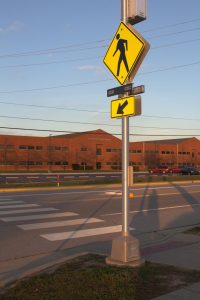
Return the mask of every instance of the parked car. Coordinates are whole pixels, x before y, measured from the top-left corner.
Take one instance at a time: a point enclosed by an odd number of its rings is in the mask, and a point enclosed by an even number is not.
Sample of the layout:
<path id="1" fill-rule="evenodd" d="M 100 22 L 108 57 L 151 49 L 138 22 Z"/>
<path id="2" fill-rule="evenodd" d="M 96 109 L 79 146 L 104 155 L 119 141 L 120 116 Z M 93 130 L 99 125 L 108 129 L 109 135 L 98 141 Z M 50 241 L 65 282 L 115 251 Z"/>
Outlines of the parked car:
<path id="1" fill-rule="evenodd" d="M 152 169 L 150 169 L 149 172 L 151 174 L 164 174 L 168 173 L 169 168 L 166 166 L 162 166 Z"/>
<path id="2" fill-rule="evenodd" d="M 189 166 L 184 166 L 181 170 L 181 174 L 184 175 L 199 175 L 200 173 L 195 167 Z"/>
<path id="3" fill-rule="evenodd" d="M 181 174 L 182 173 L 182 169 L 179 167 L 172 167 L 174 168 L 169 168 L 168 171 L 168 173 L 175 174 Z"/>

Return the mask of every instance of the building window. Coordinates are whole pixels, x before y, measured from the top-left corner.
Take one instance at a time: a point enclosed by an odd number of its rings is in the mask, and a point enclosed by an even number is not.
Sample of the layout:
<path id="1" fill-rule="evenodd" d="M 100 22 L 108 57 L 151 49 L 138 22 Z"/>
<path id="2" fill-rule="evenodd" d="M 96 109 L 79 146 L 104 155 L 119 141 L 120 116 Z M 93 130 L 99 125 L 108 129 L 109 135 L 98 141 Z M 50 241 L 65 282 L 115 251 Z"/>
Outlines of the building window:
<path id="1" fill-rule="evenodd" d="M 67 161 L 63 161 L 63 165 L 66 166 L 68 165 L 68 162 Z"/>
<path id="2" fill-rule="evenodd" d="M 28 145 L 28 150 L 34 150 L 34 146 L 30 145 Z"/>
<path id="3" fill-rule="evenodd" d="M 113 148 L 115 149 L 108 148 L 107 147 L 106 152 L 116 152 L 114 153 L 119 152 L 120 152 L 120 149 L 117 149 Z"/>
<path id="4" fill-rule="evenodd" d="M 87 148 L 86 147 L 82 147 L 81 150 L 82 151 L 87 151 Z"/>
<path id="5" fill-rule="evenodd" d="M 36 146 L 36 150 L 43 150 L 43 147 L 41 146 Z"/>
<path id="6" fill-rule="evenodd" d="M 136 153 L 136 150 L 131 149 L 130 151 L 129 149 L 129 153 Z"/>
<path id="7" fill-rule="evenodd" d="M 139 150 L 133 149 L 132 149 L 128 151 L 130 152 L 128 153 L 142 153 L 142 150 L 137 149 Z"/>
<path id="8" fill-rule="evenodd" d="M 22 150 L 28 149 L 27 148 L 27 146 L 25 145 L 19 145 L 19 149 Z"/>
<path id="9" fill-rule="evenodd" d="M 97 148 L 96 151 L 96 155 L 102 155 L 102 149 L 101 148 Z"/>
<path id="10" fill-rule="evenodd" d="M 58 151 L 62 150 L 61 149 L 61 147 L 59 146 L 55 146 L 55 150 Z"/>

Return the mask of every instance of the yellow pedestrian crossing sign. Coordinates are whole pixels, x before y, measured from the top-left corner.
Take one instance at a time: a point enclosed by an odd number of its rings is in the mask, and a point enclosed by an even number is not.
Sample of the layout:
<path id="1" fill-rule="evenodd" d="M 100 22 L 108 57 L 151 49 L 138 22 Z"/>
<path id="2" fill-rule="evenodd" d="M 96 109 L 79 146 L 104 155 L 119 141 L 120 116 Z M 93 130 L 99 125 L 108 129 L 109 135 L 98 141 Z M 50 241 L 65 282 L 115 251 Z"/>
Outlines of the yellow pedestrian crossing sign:
<path id="1" fill-rule="evenodd" d="M 113 39 L 108 49 L 104 58 L 104 63 L 122 86 L 128 78 L 132 80 L 136 73 L 139 67 L 150 47 L 149 43 L 130 25 L 128 27 L 125 23 L 121 22 Z"/>

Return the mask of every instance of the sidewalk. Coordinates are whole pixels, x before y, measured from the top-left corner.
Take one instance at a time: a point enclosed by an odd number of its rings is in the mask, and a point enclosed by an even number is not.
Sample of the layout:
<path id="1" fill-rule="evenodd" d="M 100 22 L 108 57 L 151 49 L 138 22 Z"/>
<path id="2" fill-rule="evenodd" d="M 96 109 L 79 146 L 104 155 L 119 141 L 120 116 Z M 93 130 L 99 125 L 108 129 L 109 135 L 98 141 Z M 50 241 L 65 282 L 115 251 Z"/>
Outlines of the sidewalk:
<path id="1" fill-rule="evenodd" d="M 157 263 L 169 265 L 192 270 L 200 270 L 200 236 L 188 234 L 181 233 L 188 228 L 183 228 L 180 230 L 169 230 L 142 234 L 138 234 L 137 237 L 140 241 L 142 257 L 146 260 Z M 22 258 L 10 261 L 0 262 L 0 288 L 2 288 L 13 283 L 19 279 L 39 272 L 53 266 L 64 262 L 73 257 L 88 253 L 110 254 L 112 241 L 103 241 L 105 242 L 94 243 L 83 245 L 79 247 L 71 249 L 68 249 L 57 252 L 46 253 L 35 256 Z M 153 300 L 173 300 L 177 299 L 186 300 L 200 300 L 200 282 L 199 282 L 168 294 L 152 299 Z"/>
<path id="2" fill-rule="evenodd" d="M 170 232 L 166 233 L 166 240 L 159 244 L 142 249 L 142 254 L 146 260 L 156 263 L 164 264 L 191 270 L 200 270 L 200 236 L 196 235 L 189 234 L 185 234 L 180 232 L 172 231 L 170 236 Z M 199 282 L 183 288 L 182 288 L 168 294 L 154 298 L 153 300 L 176 300 L 180 299 L 183 300 L 200 300 L 200 282 Z"/>

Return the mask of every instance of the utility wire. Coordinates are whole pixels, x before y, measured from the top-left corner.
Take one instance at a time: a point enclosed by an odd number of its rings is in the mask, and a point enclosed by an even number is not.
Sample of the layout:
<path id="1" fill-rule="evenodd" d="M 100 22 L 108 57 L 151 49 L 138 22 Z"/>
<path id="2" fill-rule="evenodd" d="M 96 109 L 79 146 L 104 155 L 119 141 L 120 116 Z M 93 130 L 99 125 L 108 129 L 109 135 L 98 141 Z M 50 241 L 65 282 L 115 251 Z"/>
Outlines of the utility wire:
<path id="1" fill-rule="evenodd" d="M 88 60 L 99 59 L 103 59 L 103 56 L 92 56 L 90 57 L 84 58 L 80 58 L 64 60 L 57 60 L 48 62 L 32 63 L 25 64 L 9 65 L 0 66 L 0 69 L 15 68 L 27 67 L 40 66 L 53 65 L 58 64 L 62 64 L 72 62 L 83 61 Z M 200 40 L 200 38 L 196 38 L 198 39 L 187 40 L 173 43 L 160 45 L 151 48 L 151 50 L 153 50 L 168 47 L 170 47 L 184 44 L 188 44 L 194 42 L 199 42 Z"/>
<path id="2" fill-rule="evenodd" d="M 197 19 L 192 19 L 190 20 L 177 23 L 171 24 L 164 26 L 157 27 L 153 28 L 143 31 L 144 32 L 150 32 L 164 29 L 168 28 L 167 29 L 170 27 L 175 27 L 177 26 L 186 24 L 198 21 L 200 21 L 200 18 L 195 18 Z"/>
<path id="3" fill-rule="evenodd" d="M 35 118 L 25 117 L 8 116 L 4 116 L 0 115 L 0 118 L 13 119 L 23 120 L 40 121 L 44 122 L 63 123 L 78 124 L 85 125 L 89 125 L 102 126 L 117 127 L 121 127 L 121 125 L 112 124 L 100 123 L 85 122 L 71 121 L 62 120 L 48 119 Z M 130 126 L 130 128 L 135 128 L 150 129 L 169 130 L 182 130 L 187 131 L 196 130 L 200 130 L 200 127 L 199 129 L 191 128 L 178 128 L 170 127 L 170 128 L 154 126 L 141 126 L 133 125 L 135 126 Z"/>
<path id="4" fill-rule="evenodd" d="M 110 39 L 103 39 L 99 40 L 93 41 L 83 43 L 75 44 L 59 47 L 50 48 L 46 49 L 38 50 L 34 50 L 30 51 L 22 52 L 7 54 L 0 55 L 0 59 L 3 58 L 9 58 L 23 56 L 41 55 L 45 55 L 51 53 L 57 53 L 69 50 L 70 51 L 75 51 L 75 49 L 74 48 L 83 46 L 91 44 L 100 43 L 107 41 L 110 41 Z M 150 29 L 143 32 L 150 32 L 158 30 L 185 24 L 197 21 L 199 21 L 200 19 L 198 18 L 199 19 L 195 19 L 183 22 L 173 24 L 152 29 Z M 172 35 L 179 34 L 190 31 L 199 30 L 200 28 L 198 27 L 196 28 L 194 28 L 181 31 L 176 33 L 176 32 L 165 34 L 162 35 L 149 37 L 150 39 Z M 93 48 L 81 48 L 81 50 L 86 50 L 91 49 Z M 72 48 L 74 49 L 69 49 Z"/>
<path id="5" fill-rule="evenodd" d="M 21 103 L 11 102 L 0 101 L 1 104 L 10 105 L 19 106 L 37 108 L 52 109 L 61 110 L 74 111 L 81 112 L 98 113 L 107 114 L 110 112 L 106 111 L 100 111 L 84 109 L 73 108 L 61 106 L 62 107 L 54 106 L 37 105 L 33 104 L 25 104 Z"/>
<path id="6" fill-rule="evenodd" d="M 38 108 L 62 110 L 70 111 L 83 112 L 93 113 L 104 114 L 109 114 L 109 111 L 103 111 L 83 109 L 74 108 L 62 106 L 61 107 L 55 106 L 36 105 L 32 104 L 25 104 L 21 103 L 11 102 L 0 101 L 1 104 L 27 107 Z M 200 121 L 200 119 L 196 118 L 175 117 L 169 116 L 165 116 L 147 115 L 143 115 L 139 116 L 142 118 L 167 119 L 177 120 L 192 121 Z"/>
<path id="7" fill-rule="evenodd" d="M 97 134 L 97 132 L 93 131 L 80 132 L 64 130 L 60 130 L 42 129 L 28 128 L 14 127 L 0 126 L 0 129 L 16 130 L 27 131 L 44 132 L 53 132 L 58 133 L 75 134 Z M 137 133 L 131 134 L 131 133 L 128 135 L 133 136 L 144 136 L 149 137 L 147 136 L 165 137 L 171 136 L 176 137 L 193 137 L 193 135 L 184 134 L 143 134 Z M 121 136 L 121 133 L 108 133 L 115 136 Z M 106 134 L 103 132 L 98 132 L 98 134 Z M 198 135 L 194 135 L 196 136 L 200 136 L 200 134 Z"/>
<path id="8" fill-rule="evenodd" d="M 102 79 L 104 80 L 99 80 L 83 82 L 67 84 L 68 85 L 61 85 L 48 87 L 36 88 L 28 89 L 5 91 L 0 91 L 0 95 L 1 94 L 17 93 L 30 92 L 39 91 L 55 89 L 65 88 L 69 87 L 86 85 L 100 83 L 109 81 L 113 81 L 115 79 Z M 181 65 L 172 66 L 167 68 L 159 69 L 151 71 L 142 72 L 137 75 L 139 76 L 149 74 L 166 71 L 175 69 L 187 67 L 200 64 L 200 61 L 197 61 L 192 63 Z"/>

